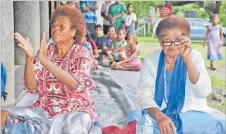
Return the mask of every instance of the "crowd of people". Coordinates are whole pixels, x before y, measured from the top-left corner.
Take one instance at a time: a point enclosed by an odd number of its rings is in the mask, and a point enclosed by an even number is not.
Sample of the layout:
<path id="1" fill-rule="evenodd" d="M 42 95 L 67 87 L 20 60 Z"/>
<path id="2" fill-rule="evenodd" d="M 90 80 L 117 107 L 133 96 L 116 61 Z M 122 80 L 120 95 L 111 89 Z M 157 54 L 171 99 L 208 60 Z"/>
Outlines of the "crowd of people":
<path id="1" fill-rule="evenodd" d="M 97 1 L 80 1 L 80 7 L 76 6 L 79 4 L 76 2 L 70 2 L 66 3 L 75 8 L 79 9 L 83 13 L 86 23 L 87 28 L 86 37 L 85 47 L 90 51 L 93 58 L 93 70 L 97 69 L 98 65 L 107 66 L 111 67 L 112 69 L 134 71 L 138 71 L 142 68 L 142 63 L 139 56 L 139 46 L 137 42 L 135 31 L 136 14 L 133 13 L 133 5 L 128 3 L 127 8 L 123 2 L 115 1 L 106 1 L 102 4 L 101 11 L 101 15 L 103 18 L 103 25 L 97 24 L 96 10 L 97 10 Z"/>
<path id="2" fill-rule="evenodd" d="M 51 17 L 50 22 L 52 40 L 49 45 L 44 32 L 42 39 L 39 52 L 35 55 L 29 38 L 25 38 L 19 33 L 15 33 L 15 38 L 19 43 L 19 47 L 24 50 L 26 57 L 25 69 L 23 81 L 25 91 L 31 93 L 38 93 L 39 97 L 33 105 L 28 107 L 9 107 L 1 110 L 1 127 L 9 131 L 7 132 L 21 134 L 46 133 L 88 133 L 94 121 L 98 120 L 90 93 L 90 90 L 95 89 L 95 84 L 90 73 L 91 70 L 96 68 L 98 64 L 109 66 L 113 69 L 130 70 L 141 70 L 141 76 L 138 83 L 137 96 L 137 103 L 142 110 L 146 110 L 150 116 L 154 126 L 153 134 L 158 134 L 162 133 L 167 134 L 174 132 L 179 134 L 186 133 L 225 133 L 225 119 L 223 114 L 213 114 L 211 109 L 207 104 L 206 98 L 211 92 L 211 81 L 205 66 L 204 61 L 200 53 L 192 49 L 189 37 L 190 33 L 190 28 L 189 24 L 184 18 L 175 16 L 164 18 L 159 24 L 156 31 L 162 49 L 155 52 L 146 57 L 142 66 L 139 56 L 140 51 L 134 31 L 135 16 L 132 12 L 132 5 L 128 4 L 128 13 L 123 3 L 116 1 L 110 4 L 106 1 L 103 5 L 102 15 L 107 20 L 104 26 L 96 24 L 95 10 L 99 7 L 97 7 L 96 1 L 80 1 L 80 12 L 72 1 L 68 3 L 71 6 L 65 5 L 56 8 Z M 107 31 L 107 35 L 104 35 L 104 31 Z M 122 17 L 127 13 L 126 18 Z M 106 13 L 107 8 L 109 13 Z"/>

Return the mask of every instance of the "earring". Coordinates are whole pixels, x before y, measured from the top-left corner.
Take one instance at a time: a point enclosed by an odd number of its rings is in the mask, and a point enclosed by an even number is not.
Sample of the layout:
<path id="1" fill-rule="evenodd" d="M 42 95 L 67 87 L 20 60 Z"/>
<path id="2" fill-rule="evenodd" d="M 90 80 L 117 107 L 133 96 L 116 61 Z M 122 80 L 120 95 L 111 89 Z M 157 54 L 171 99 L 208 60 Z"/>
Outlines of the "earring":
<path id="1" fill-rule="evenodd" d="M 71 43 L 74 44 L 75 40 L 73 39 L 72 38 Z"/>

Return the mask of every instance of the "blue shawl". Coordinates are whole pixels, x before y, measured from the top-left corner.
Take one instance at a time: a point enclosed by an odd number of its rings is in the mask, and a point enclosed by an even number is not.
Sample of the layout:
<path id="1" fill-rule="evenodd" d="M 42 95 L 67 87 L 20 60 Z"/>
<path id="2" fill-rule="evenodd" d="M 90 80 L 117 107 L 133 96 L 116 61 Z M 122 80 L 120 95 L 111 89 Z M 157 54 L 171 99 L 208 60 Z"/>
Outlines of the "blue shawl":
<path id="1" fill-rule="evenodd" d="M 4 100 L 6 100 L 7 94 L 5 91 L 6 90 L 5 86 L 6 88 L 6 81 L 7 75 L 6 74 L 6 70 L 3 64 L 1 62 L 1 98 L 2 96 Z"/>
<path id="2" fill-rule="evenodd" d="M 183 107 L 185 98 L 185 88 L 187 71 L 186 67 L 181 55 L 177 57 L 177 59 L 174 66 L 174 70 L 173 70 L 169 96 L 167 106 L 162 112 L 168 116 L 172 120 L 174 124 L 177 129 L 177 133 L 180 134 L 182 134 L 182 122 L 179 115 Z M 163 51 L 161 51 L 159 61 L 157 73 L 155 89 L 155 101 L 159 107 L 161 107 L 164 97 L 164 73 L 165 63 L 164 61 L 165 55 Z"/>

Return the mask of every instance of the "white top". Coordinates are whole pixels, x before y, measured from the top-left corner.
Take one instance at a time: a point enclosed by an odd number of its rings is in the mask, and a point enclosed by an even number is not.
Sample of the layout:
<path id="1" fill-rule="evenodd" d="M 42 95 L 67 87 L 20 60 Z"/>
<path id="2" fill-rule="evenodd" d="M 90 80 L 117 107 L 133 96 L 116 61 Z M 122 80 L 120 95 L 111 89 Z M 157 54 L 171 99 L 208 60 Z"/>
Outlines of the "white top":
<path id="1" fill-rule="evenodd" d="M 136 21 L 137 19 L 136 14 L 135 13 L 131 13 L 130 15 L 127 14 L 124 19 L 125 19 L 125 26 L 130 26 L 132 23 L 132 21 Z"/>
<path id="2" fill-rule="evenodd" d="M 111 4 L 114 4 L 114 1 L 109 1 L 111 2 L 105 2 L 102 4 L 101 13 L 105 12 L 104 13 L 107 17 L 108 15 L 108 11 Z M 103 24 L 105 25 L 109 25 L 110 24 L 109 21 L 104 18 L 103 19 Z"/>
<path id="3" fill-rule="evenodd" d="M 194 50 L 192 50 L 191 57 L 192 55 L 192 60 L 196 66 L 200 74 L 200 76 L 196 84 L 192 84 L 189 79 L 188 74 L 187 75 L 185 90 L 185 99 L 184 106 L 181 112 L 192 111 L 190 110 L 203 111 L 209 113 L 213 112 L 211 108 L 207 105 L 206 97 L 210 94 L 212 90 L 211 85 L 211 81 L 205 66 L 204 61 L 200 53 Z M 163 104 L 160 108 L 156 103 L 154 99 L 155 89 L 155 84 L 157 73 L 159 58 L 161 50 L 159 50 L 155 52 L 150 54 L 145 58 L 141 72 L 141 76 L 138 83 L 139 83 L 137 91 L 137 107 L 142 109 L 146 109 L 151 107 L 155 107 L 160 109 L 163 110 L 166 106 L 166 104 L 163 100 Z"/>

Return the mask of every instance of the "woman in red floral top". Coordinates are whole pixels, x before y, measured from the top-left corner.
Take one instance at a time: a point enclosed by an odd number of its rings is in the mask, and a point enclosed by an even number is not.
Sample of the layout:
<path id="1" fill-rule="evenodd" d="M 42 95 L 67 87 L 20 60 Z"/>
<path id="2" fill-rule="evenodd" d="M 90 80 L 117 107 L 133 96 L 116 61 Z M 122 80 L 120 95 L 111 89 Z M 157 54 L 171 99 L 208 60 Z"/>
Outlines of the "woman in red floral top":
<path id="1" fill-rule="evenodd" d="M 46 134 L 50 133 L 54 134 L 59 133 L 88 133 L 93 121 L 97 119 L 93 106 L 93 102 L 90 96 L 90 90 L 96 87 L 90 75 L 91 64 L 88 50 L 82 45 L 85 40 L 86 27 L 83 15 L 76 9 L 68 6 L 59 6 L 53 13 L 50 20 L 51 32 L 53 43 L 48 46 L 47 43 L 45 33 L 43 35 L 39 52 L 35 57 L 33 54 L 33 48 L 28 38 L 25 38 L 18 33 L 15 33 L 15 37 L 19 42 L 19 46 L 23 49 L 26 54 L 26 62 L 23 82 L 25 86 L 25 90 L 30 93 L 39 93 L 39 99 L 31 106 L 27 108 L 8 108 L 4 111 L 2 111 L 2 127 L 6 128 L 11 133 L 21 133 L 25 134 L 42 133 Z"/>

